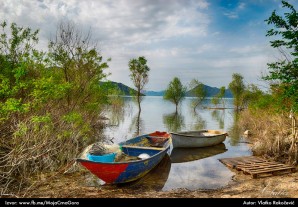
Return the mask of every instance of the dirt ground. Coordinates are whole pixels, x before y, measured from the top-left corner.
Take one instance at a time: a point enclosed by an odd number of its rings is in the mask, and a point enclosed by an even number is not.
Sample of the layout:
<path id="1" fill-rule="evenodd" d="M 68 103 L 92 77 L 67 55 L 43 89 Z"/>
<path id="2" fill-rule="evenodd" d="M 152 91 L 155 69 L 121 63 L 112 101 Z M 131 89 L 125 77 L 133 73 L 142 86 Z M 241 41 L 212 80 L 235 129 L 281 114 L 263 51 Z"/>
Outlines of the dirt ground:
<path id="1" fill-rule="evenodd" d="M 88 186 L 84 180 L 86 177 L 87 171 L 79 171 L 71 173 L 57 175 L 49 177 L 45 176 L 42 184 L 36 186 L 32 186 L 31 190 L 27 192 L 26 197 L 46 198 L 298 198 L 298 173 L 296 167 L 296 172 L 288 174 L 270 176 L 253 179 L 249 175 L 245 175 L 240 172 L 236 171 L 232 181 L 228 185 L 223 188 L 214 190 L 205 190 L 203 189 L 192 191 L 185 189 L 181 189 L 164 192 L 162 191 L 136 189 L 111 186 L 100 187 Z"/>

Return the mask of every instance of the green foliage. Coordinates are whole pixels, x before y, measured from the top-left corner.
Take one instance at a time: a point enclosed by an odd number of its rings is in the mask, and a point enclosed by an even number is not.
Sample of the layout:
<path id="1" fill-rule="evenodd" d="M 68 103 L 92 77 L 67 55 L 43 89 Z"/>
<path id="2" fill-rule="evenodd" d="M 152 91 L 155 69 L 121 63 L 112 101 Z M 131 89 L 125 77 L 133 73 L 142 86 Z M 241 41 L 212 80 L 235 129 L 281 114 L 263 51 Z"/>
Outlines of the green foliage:
<path id="1" fill-rule="evenodd" d="M 232 80 L 229 84 L 229 88 L 231 91 L 234 97 L 234 103 L 236 110 L 240 110 L 242 106 L 243 103 L 242 100 L 243 97 L 242 97 L 245 90 L 245 86 L 243 82 L 243 79 L 242 75 L 238 73 L 234 73 L 232 76 Z"/>
<path id="2" fill-rule="evenodd" d="M 131 59 L 129 62 L 129 69 L 131 73 L 130 76 L 131 79 L 138 90 L 138 92 L 140 92 L 148 81 L 150 68 L 147 66 L 147 62 L 146 58 L 142 56 L 137 59 Z"/>
<path id="3" fill-rule="evenodd" d="M 243 102 L 243 107 L 249 108 L 252 109 L 260 109 L 264 107 L 269 107 L 269 102 L 265 102 L 267 101 L 263 99 L 266 97 L 267 98 L 272 95 L 270 95 L 265 93 L 256 86 L 257 85 L 252 84 L 247 86 L 246 86 L 245 90 L 241 99 L 242 104 Z M 271 103 L 270 105 L 272 105 Z"/>
<path id="4" fill-rule="evenodd" d="M 49 58 L 52 70 L 59 73 L 60 82 L 68 84 L 67 86 L 72 86 L 70 87 L 62 87 L 69 90 L 66 91 L 66 102 L 64 106 L 70 111 L 82 108 L 93 111 L 100 110 L 100 105 L 107 102 L 106 93 L 104 93 L 100 84 L 99 84 L 107 75 L 104 71 L 108 66 L 107 62 L 103 62 L 103 59 L 96 47 L 96 43 L 92 43 L 91 36 L 90 34 L 84 35 L 79 31 L 78 31 L 73 23 L 62 22 L 59 26 L 56 36 L 55 41 L 50 41 L 49 48 Z"/>
<path id="5" fill-rule="evenodd" d="M 33 31 L 29 28 L 19 27 L 13 22 L 7 32 L 7 22 L 1 23 L 0 42 L 0 141 L 1 155 L 0 166 L 6 166 L 0 169 L 0 173 L 6 175 L 0 177 L 1 189 L 2 193 L 18 191 L 31 180 L 30 177 L 41 170 L 56 170 L 77 156 L 81 149 L 95 140 L 99 141 L 103 125 L 100 121 L 99 117 L 105 105 L 109 100 L 108 96 L 112 90 L 107 86 L 98 84 L 108 75 L 103 71 L 109 67 L 98 51 L 95 44 L 91 45 L 90 34 L 85 37 L 70 24 L 61 24 L 56 39 L 49 44 L 49 52 L 45 53 L 39 51 L 34 48 L 38 41 L 38 31 Z"/>
<path id="6" fill-rule="evenodd" d="M 224 85 L 223 87 L 221 87 L 219 92 L 213 97 L 211 101 L 213 105 L 214 104 L 217 108 L 217 105 L 221 102 L 223 107 L 225 107 L 225 102 L 224 98 L 226 89 L 225 89 Z"/>
<path id="7" fill-rule="evenodd" d="M 33 31 L 29 28 L 18 27 L 15 23 L 12 23 L 10 27 L 10 36 L 6 29 L 8 24 L 4 21 L 1 25 L 2 29 L 0 36 L 0 101 L 1 99 L 0 108 L 0 119 L 2 122 L 8 119 L 13 113 L 25 113 L 29 111 L 31 104 L 30 100 L 28 96 L 32 88 L 32 83 L 34 79 L 34 70 L 36 66 L 32 60 L 34 59 L 37 53 L 35 51 L 33 47 L 38 41 L 37 35 L 39 30 Z"/>
<path id="8" fill-rule="evenodd" d="M 281 89 L 276 91 L 280 92 L 279 96 L 280 102 L 287 102 L 287 108 L 293 108 L 294 111 L 298 111 L 298 14 L 294 7 L 286 1 L 282 1 L 282 6 L 290 11 L 285 13 L 284 12 L 284 16 L 277 15 L 275 9 L 272 13 L 270 17 L 266 20 L 267 24 L 271 25 L 271 24 L 275 27 L 267 31 L 267 36 L 274 36 L 278 38 L 269 42 L 273 48 L 278 48 L 281 53 L 284 57 L 283 60 L 268 64 L 269 70 L 269 74 L 263 77 L 264 80 L 277 81 L 273 84 L 278 84 Z"/>
<path id="9" fill-rule="evenodd" d="M 53 128 L 53 122 L 52 118 L 50 114 L 47 114 L 42 116 L 35 115 L 37 116 L 32 116 L 31 119 L 30 124 L 31 122 L 34 130 L 34 132 L 40 131 L 41 127 L 46 130 L 51 131 Z"/>
<path id="10" fill-rule="evenodd" d="M 139 109 L 141 109 L 140 107 L 141 97 L 140 99 L 141 94 L 141 90 L 143 90 L 144 86 L 148 83 L 149 77 L 149 73 L 150 69 L 147 65 L 147 61 L 145 57 L 142 56 L 137 59 L 131 59 L 128 64 L 130 72 L 130 77 L 133 82 L 134 85 L 137 89 L 137 99 L 139 107 Z"/>
<path id="11" fill-rule="evenodd" d="M 217 108 L 218 103 L 219 105 L 220 99 L 217 97 L 219 96 L 214 96 L 213 98 L 212 96 L 211 103 L 214 104 Z"/>
<path id="12" fill-rule="evenodd" d="M 184 99 L 187 89 L 187 87 L 183 86 L 179 78 L 178 77 L 174 77 L 172 81 L 169 84 L 167 88 L 163 97 L 164 99 L 169 101 L 175 104 L 176 106 L 176 111 L 177 113 L 178 104 Z"/>
<path id="13" fill-rule="evenodd" d="M 205 99 L 207 95 L 207 91 L 205 89 L 204 84 L 200 82 L 196 79 L 193 79 L 190 84 L 190 88 L 193 88 L 192 91 L 193 96 L 195 97 L 192 101 L 192 105 L 194 109 L 195 110 L 198 105 L 202 104 L 203 100 Z"/>

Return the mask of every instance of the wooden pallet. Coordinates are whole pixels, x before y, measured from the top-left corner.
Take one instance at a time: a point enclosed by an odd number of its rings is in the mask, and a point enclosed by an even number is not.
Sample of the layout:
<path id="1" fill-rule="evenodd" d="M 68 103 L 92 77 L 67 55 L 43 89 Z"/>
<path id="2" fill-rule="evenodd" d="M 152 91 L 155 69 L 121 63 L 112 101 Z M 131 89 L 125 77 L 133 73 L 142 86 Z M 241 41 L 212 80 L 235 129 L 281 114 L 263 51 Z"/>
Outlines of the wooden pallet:
<path id="1" fill-rule="evenodd" d="M 235 169 L 239 171 L 241 170 L 245 174 L 249 174 L 253 177 L 251 178 L 256 178 L 261 175 L 269 175 L 267 174 L 275 175 L 276 173 L 283 172 L 287 173 L 291 172 L 295 172 L 295 167 L 272 161 L 269 161 L 259 157 L 251 156 L 243 156 L 245 157 L 241 157 L 227 158 L 219 159 L 222 163 L 231 168 Z"/>

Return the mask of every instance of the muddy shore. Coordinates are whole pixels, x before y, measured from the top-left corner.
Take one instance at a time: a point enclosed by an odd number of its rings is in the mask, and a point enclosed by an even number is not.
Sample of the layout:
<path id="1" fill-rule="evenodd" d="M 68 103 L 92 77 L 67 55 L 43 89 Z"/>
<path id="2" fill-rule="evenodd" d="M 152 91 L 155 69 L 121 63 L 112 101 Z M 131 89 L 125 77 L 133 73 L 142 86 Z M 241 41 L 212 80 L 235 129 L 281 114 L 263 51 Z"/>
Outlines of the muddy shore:
<path id="1" fill-rule="evenodd" d="M 287 174 L 277 175 L 264 177 L 253 179 L 251 176 L 242 174 L 241 172 L 235 171 L 235 175 L 230 183 L 226 186 L 220 189 L 212 190 L 207 190 L 201 189 L 192 191 L 185 189 L 179 189 L 168 191 L 161 191 L 136 189 L 111 186 L 100 187 L 90 186 L 86 185 L 85 176 L 88 172 L 83 170 L 65 174 L 61 174 L 53 176 L 46 176 L 43 178 L 44 182 L 38 185 L 34 186 L 27 192 L 26 197 L 45 198 L 298 198 L 298 168 L 296 168 L 296 172 Z"/>

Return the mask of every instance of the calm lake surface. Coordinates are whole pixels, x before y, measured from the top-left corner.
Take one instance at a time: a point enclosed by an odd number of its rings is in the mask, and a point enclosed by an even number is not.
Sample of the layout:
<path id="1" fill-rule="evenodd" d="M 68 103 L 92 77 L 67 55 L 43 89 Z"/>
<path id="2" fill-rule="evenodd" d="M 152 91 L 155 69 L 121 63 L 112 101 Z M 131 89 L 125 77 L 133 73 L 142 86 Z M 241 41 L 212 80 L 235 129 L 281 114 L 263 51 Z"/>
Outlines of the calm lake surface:
<path id="1" fill-rule="evenodd" d="M 108 125 L 105 130 L 105 134 L 107 138 L 115 143 L 129 139 L 134 136 L 155 131 L 166 131 L 171 132 L 189 130 L 212 129 L 222 130 L 228 132 L 229 134 L 224 143 L 213 147 L 189 149 L 174 149 L 170 157 L 166 156 L 158 166 L 142 179 L 131 183 L 115 186 L 126 188 L 138 188 L 143 190 L 150 189 L 165 191 L 181 188 L 185 188 L 190 190 L 203 189 L 214 189 L 223 187 L 230 182 L 234 173 L 221 163 L 218 159 L 223 158 L 252 155 L 251 151 L 246 143 L 241 131 L 235 126 L 236 118 L 233 109 L 220 110 L 201 108 L 197 108 L 195 112 L 191 106 L 192 98 L 188 98 L 184 99 L 178 110 L 178 114 L 175 113 L 175 105 L 157 96 L 145 96 L 141 103 L 141 113 L 139 114 L 137 104 L 133 97 L 123 97 L 125 106 L 122 110 L 117 109 L 109 111 L 105 116 L 109 118 Z M 101 186 L 99 180 L 95 178 L 89 183 L 101 187 L 111 188 L 111 186 Z M 233 108 L 232 99 L 225 99 L 227 108 Z M 208 98 L 202 105 L 206 107 L 214 107 Z"/>

